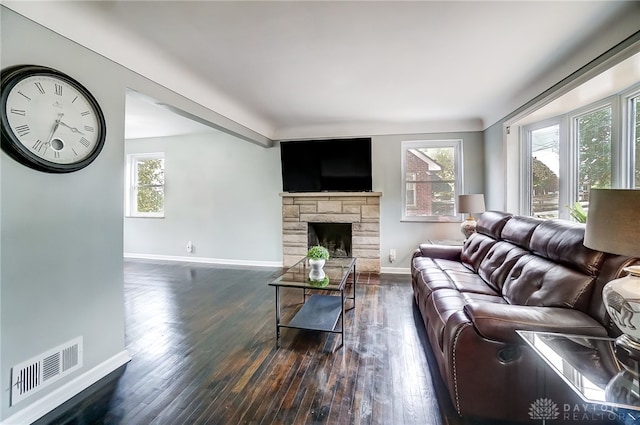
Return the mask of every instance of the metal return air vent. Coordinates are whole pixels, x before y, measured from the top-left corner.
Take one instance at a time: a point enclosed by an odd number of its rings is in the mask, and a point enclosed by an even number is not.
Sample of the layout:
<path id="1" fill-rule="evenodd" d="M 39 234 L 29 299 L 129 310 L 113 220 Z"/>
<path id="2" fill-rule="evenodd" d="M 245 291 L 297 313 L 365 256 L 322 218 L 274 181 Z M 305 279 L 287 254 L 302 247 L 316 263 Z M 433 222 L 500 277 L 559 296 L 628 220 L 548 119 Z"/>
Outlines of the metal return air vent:
<path id="1" fill-rule="evenodd" d="M 27 397 L 35 393 L 82 366 L 83 340 L 82 336 L 59 346 L 35 357 L 29 360 L 16 365 L 11 369 L 11 396 L 10 405 L 13 406 Z"/>

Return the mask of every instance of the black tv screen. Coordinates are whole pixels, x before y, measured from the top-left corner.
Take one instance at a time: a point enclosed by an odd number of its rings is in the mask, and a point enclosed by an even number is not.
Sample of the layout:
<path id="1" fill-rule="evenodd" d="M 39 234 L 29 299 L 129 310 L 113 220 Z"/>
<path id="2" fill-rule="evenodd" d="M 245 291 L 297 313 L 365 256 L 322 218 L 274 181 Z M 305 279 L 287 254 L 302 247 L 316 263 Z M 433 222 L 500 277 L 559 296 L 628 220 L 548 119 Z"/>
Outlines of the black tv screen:
<path id="1" fill-rule="evenodd" d="M 351 139 L 313 140 L 281 142 L 281 161 L 284 192 L 358 191 L 372 191 L 371 138 L 357 138 Z"/>

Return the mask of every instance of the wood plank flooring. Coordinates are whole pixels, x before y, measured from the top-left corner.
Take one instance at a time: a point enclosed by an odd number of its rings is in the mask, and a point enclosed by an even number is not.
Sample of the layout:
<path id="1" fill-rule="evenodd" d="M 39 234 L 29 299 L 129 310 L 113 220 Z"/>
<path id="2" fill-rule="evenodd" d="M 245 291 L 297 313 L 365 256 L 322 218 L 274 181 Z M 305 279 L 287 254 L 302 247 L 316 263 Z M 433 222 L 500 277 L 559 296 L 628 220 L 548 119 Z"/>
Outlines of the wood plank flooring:
<path id="1" fill-rule="evenodd" d="M 126 347 L 133 359 L 121 372 L 115 373 L 110 383 L 86 392 L 40 420 L 37 424 L 75 425 L 94 424 L 374 424 L 457 425 L 458 420 L 437 376 L 432 379 L 424 346 L 426 338 L 421 320 L 414 307 L 409 276 L 362 274 L 358 276 L 356 309 L 345 313 L 345 344 L 340 348 L 340 335 L 288 329 L 282 329 L 280 350 L 275 345 L 275 289 L 267 285 L 281 270 L 127 260 L 125 264 Z M 283 289 L 283 315 L 285 319 L 301 307 L 301 290 Z"/>

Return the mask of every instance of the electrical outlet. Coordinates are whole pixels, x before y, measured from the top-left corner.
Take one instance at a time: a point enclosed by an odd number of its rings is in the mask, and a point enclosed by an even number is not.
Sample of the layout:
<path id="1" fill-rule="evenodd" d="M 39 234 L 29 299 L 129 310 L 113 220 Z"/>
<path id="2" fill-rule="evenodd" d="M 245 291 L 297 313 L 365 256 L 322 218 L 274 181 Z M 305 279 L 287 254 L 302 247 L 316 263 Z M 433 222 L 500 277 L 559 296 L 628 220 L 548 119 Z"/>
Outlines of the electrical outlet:
<path id="1" fill-rule="evenodd" d="M 390 249 L 389 254 L 389 260 L 390 262 L 394 262 L 396 259 L 396 249 Z"/>
<path id="2" fill-rule="evenodd" d="M 188 241 L 186 248 L 188 253 L 193 253 L 194 247 L 192 241 Z"/>

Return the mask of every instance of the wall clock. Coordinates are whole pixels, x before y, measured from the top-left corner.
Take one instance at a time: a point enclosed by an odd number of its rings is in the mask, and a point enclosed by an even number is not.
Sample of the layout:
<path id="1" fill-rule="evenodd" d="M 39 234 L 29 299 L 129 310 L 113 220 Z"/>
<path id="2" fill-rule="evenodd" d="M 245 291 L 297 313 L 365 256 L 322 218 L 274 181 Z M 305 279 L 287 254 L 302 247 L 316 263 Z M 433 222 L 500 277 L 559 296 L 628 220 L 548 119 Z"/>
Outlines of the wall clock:
<path id="1" fill-rule="evenodd" d="M 96 100 L 86 88 L 73 78 L 59 71 L 47 67 L 32 65 L 21 65 L 2 70 L 0 114 L 1 124 L 1 146 L 6 153 L 19 162 L 36 170 L 53 173 L 66 173 L 79 170 L 87 166 L 96 159 L 105 144 L 106 126 L 104 116 Z"/>

